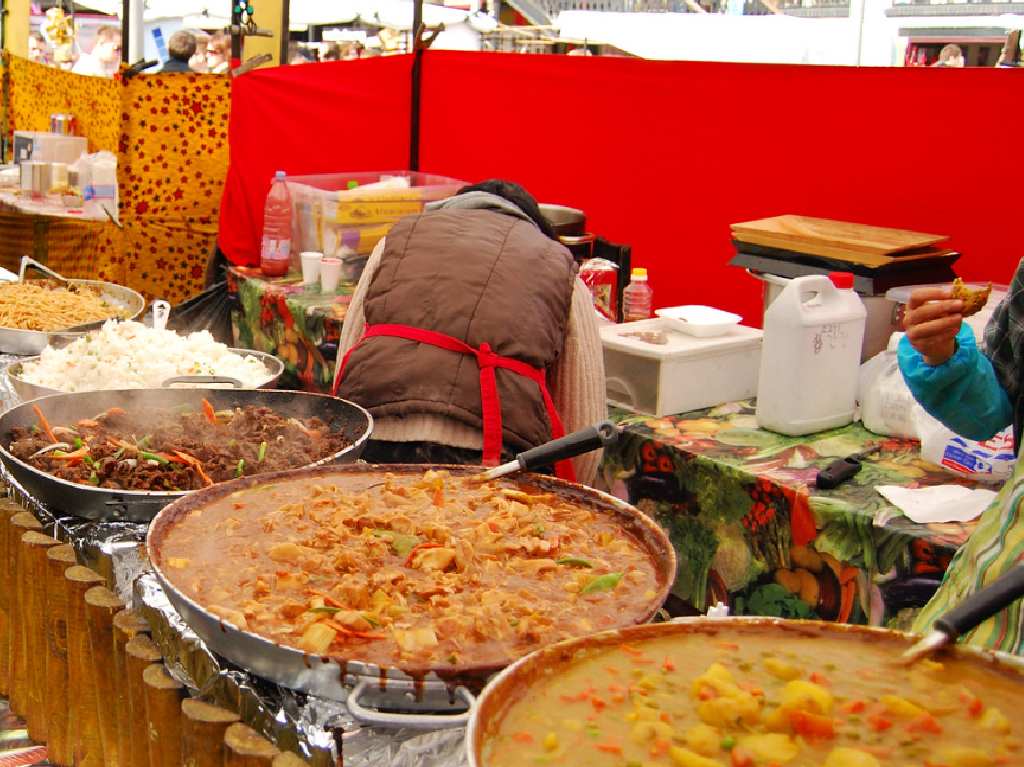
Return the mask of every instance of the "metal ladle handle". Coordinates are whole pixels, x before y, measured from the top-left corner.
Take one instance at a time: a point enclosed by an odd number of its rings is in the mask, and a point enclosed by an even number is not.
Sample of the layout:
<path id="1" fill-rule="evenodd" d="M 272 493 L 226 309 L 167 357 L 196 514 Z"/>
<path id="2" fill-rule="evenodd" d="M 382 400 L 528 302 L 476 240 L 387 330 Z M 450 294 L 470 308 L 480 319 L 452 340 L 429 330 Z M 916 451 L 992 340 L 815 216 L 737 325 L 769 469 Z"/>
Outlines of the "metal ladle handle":
<path id="1" fill-rule="evenodd" d="M 159 331 L 165 330 L 168 322 L 171 306 L 168 301 L 160 300 L 155 300 L 152 302 L 153 324 L 153 328 Z"/>

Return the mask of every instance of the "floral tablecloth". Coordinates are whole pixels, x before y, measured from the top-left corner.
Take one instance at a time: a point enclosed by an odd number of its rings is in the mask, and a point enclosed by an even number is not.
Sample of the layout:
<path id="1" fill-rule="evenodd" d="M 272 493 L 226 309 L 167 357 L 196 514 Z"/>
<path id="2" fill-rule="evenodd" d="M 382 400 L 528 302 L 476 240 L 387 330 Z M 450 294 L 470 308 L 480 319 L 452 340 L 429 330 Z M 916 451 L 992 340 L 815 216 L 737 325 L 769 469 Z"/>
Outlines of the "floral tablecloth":
<path id="1" fill-rule="evenodd" d="M 892 484 L 913 487 L 953 483 L 970 484 L 923 460 L 915 441 L 879 437 L 857 424 L 796 439 L 757 429 L 753 403 L 746 401 L 671 417 L 655 418 L 617 411 L 614 416 L 624 428 L 623 438 L 604 457 L 601 480 L 613 492 L 655 516 L 668 532 L 680 558 L 674 594 L 699 610 L 721 599 L 737 614 L 816 618 L 844 622 L 902 626 L 930 598 L 956 550 L 972 532 L 974 523 L 915 524 L 874 490 L 875 485 Z M 835 490 L 821 491 L 814 487 L 816 472 L 833 461 L 878 445 L 880 451 L 864 459 L 861 472 Z"/>
<path id="2" fill-rule="evenodd" d="M 285 371 L 279 384 L 280 388 L 297 388 L 315 392 L 329 392 L 332 385 L 338 343 L 343 322 L 355 284 L 342 283 L 335 294 L 321 294 L 318 287 L 305 288 L 298 277 L 266 279 L 257 268 L 233 267 L 228 272 L 228 289 L 237 300 L 231 317 L 236 346 L 272 353 L 284 361 Z"/>

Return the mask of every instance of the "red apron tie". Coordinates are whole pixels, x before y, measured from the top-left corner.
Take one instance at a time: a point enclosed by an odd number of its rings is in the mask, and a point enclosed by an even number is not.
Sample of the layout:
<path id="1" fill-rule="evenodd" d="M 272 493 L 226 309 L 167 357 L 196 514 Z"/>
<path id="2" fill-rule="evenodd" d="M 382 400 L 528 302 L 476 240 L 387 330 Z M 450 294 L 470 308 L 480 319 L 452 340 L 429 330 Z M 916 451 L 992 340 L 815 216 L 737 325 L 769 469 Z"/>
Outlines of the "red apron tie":
<path id="1" fill-rule="evenodd" d="M 395 337 L 427 344 L 450 351 L 475 357 L 480 373 L 484 465 L 492 466 L 500 464 L 503 441 L 503 432 L 500 397 L 496 380 L 496 368 L 501 368 L 533 380 L 539 387 L 551 425 L 552 439 L 558 439 L 565 435 L 564 427 L 547 387 L 545 372 L 521 361 L 495 354 L 486 342 L 477 349 L 453 337 L 437 332 L 400 324 L 380 324 L 367 326 L 360 341 L 347 351 L 338 369 L 332 392 L 337 394 L 346 368 L 352 353 L 367 340 L 374 337 Z M 556 463 L 556 476 L 575 482 L 575 472 L 569 460 Z"/>

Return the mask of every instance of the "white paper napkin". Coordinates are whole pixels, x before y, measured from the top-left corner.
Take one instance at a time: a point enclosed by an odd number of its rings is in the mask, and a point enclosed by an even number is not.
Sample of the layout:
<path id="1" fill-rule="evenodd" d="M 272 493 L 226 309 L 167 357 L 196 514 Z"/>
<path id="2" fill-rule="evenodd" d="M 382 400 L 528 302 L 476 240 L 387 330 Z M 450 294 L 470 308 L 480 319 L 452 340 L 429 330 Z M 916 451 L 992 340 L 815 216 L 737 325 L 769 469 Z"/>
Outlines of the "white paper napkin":
<path id="1" fill-rule="evenodd" d="M 941 485 L 915 489 L 911 489 L 894 485 L 875 486 L 875 488 L 881 495 L 904 512 L 906 516 L 916 523 L 966 522 L 978 518 L 997 495 L 994 491 L 983 489 L 973 489 L 959 485 Z"/>

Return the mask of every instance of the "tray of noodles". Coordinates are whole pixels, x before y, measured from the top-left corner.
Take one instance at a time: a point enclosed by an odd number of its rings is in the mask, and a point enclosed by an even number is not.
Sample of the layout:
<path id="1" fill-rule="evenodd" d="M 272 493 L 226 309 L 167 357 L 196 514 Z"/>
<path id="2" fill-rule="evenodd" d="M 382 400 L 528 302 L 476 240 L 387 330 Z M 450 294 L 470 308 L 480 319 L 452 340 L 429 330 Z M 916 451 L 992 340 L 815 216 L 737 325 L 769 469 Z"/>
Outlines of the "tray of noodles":
<path id="1" fill-rule="evenodd" d="M 126 287 L 97 280 L 69 279 L 64 283 L 50 278 L 0 284 L 0 352 L 21 355 L 37 355 L 56 337 L 76 336 L 98 327 L 107 319 L 134 319 L 142 313 L 146 302 L 138 292 Z"/>

